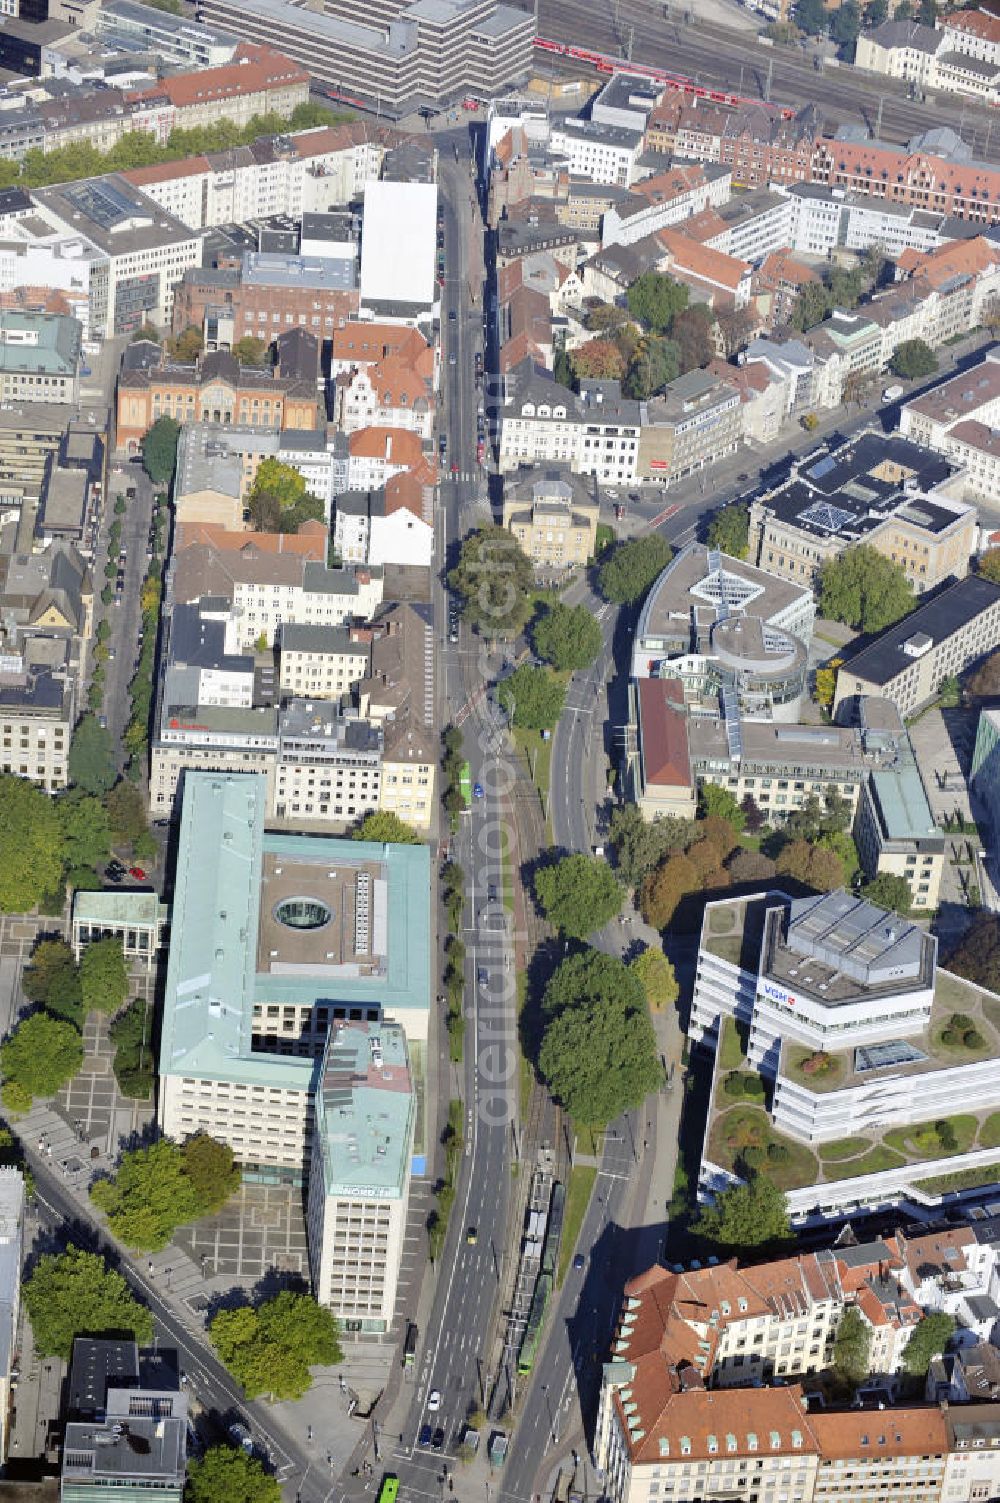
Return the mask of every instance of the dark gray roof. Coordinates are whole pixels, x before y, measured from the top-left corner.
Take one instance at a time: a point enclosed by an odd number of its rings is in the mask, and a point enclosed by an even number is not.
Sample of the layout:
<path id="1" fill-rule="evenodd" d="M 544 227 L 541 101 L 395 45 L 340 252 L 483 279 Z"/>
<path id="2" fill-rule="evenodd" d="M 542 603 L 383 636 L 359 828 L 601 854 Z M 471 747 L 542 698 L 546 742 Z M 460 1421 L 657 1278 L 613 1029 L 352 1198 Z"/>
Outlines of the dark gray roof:
<path id="1" fill-rule="evenodd" d="M 867 682 L 885 686 L 915 660 L 903 652 L 903 644 L 916 635 L 925 634 L 937 645 L 983 612 L 1000 601 L 1000 586 L 981 576 L 971 574 L 914 611 L 886 632 L 875 642 L 845 664 L 848 671 Z"/>
<path id="2" fill-rule="evenodd" d="M 137 1344 L 134 1340 L 79 1337 L 74 1340 L 68 1392 L 68 1412 L 71 1418 L 83 1418 L 103 1412 L 109 1387 L 124 1387 L 139 1384 L 139 1361 Z"/>

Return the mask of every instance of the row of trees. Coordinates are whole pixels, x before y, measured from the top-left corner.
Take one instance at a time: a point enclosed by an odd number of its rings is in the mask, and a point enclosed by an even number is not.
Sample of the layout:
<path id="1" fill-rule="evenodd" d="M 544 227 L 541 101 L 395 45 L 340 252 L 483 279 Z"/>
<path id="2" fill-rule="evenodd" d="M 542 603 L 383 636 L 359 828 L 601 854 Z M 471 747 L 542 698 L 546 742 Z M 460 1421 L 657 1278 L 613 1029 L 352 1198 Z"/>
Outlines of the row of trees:
<path id="1" fill-rule="evenodd" d="M 160 144 L 149 131 L 129 131 L 105 153 L 86 141 L 75 142 L 48 152 L 37 149 L 28 150 L 21 162 L 0 160 L 0 187 L 18 186 L 33 188 L 179 160 L 191 156 L 247 144 L 260 137 L 327 124 L 348 116 L 335 116 L 320 105 L 308 102 L 298 105 L 289 118 L 276 114 L 256 116 L 242 126 L 227 118 L 207 125 L 173 131 L 165 144 Z"/>
<path id="2" fill-rule="evenodd" d="M 79 1070 L 83 1061 L 82 1027 L 88 1012 L 97 1011 L 112 1016 L 121 1006 L 127 991 L 127 978 L 121 942 L 111 937 L 88 946 L 78 967 L 69 946 L 62 940 L 41 940 L 22 979 L 27 998 L 40 1004 L 42 1009 L 23 1019 L 0 1046 L 0 1072 L 3 1078 L 2 1101 L 11 1112 L 29 1111 L 34 1097 L 53 1097 Z"/>

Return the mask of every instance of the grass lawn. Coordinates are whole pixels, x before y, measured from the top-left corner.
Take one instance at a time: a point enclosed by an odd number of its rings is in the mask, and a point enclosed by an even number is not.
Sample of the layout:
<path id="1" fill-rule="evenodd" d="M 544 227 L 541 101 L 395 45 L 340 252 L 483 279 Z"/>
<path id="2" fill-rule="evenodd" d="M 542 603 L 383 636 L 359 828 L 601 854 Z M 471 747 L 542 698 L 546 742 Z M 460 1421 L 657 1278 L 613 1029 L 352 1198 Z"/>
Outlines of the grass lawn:
<path id="1" fill-rule="evenodd" d="M 812 1091 L 819 1093 L 835 1089 L 843 1082 L 844 1066 L 842 1059 L 835 1055 L 828 1055 L 826 1062 L 822 1069 L 816 1073 L 810 1074 L 803 1070 L 802 1065 L 818 1052 L 805 1046 L 796 1046 L 789 1049 L 787 1060 L 787 1072 L 792 1079 Z"/>
<path id="2" fill-rule="evenodd" d="M 597 1176 L 597 1166 L 576 1164 L 571 1168 L 566 1196 L 562 1234 L 556 1280 L 557 1286 L 561 1285 L 573 1255 Z"/>
<path id="3" fill-rule="evenodd" d="M 935 1121 L 914 1124 L 887 1132 L 884 1139 L 886 1145 L 911 1159 L 938 1157 L 967 1151 L 975 1141 L 978 1122 L 973 1115 L 955 1115 L 935 1120 L 948 1121 L 955 1136 L 955 1147 L 943 1148 L 935 1127 Z"/>
<path id="4" fill-rule="evenodd" d="M 548 798 L 550 783 L 551 762 L 553 742 L 551 736 L 548 741 L 543 740 L 540 732 L 514 727 L 514 738 L 517 748 L 524 756 L 529 770 L 544 804 Z"/>
<path id="5" fill-rule="evenodd" d="M 847 1179 L 853 1176 L 879 1172 L 901 1166 L 907 1162 L 905 1156 L 883 1145 L 876 1145 L 860 1157 L 836 1162 L 829 1162 L 824 1165 L 824 1178 L 828 1181 Z"/>
<path id="6" fill-rule="evenodd" d="M 744 1044 L 734 1019 L 726 1016 L 721 1023 L 719 1050 L 719 1069 L 726 1073 L 739 1069 L 744 1063 Z"/>
<path id="7" fill-rule="evenodd" d="M 501 891 L 504 909 L 509 913 L 513 912 L 514 903 L 513 896 L 513 876 L 509 854 L 507 828 L 502 826 L 500 833 L 501 879 Z"/>
<path id="8" fill-rule="evenodd" d="M 1000 1163 L 993 1163 L 977 1168 L 972 1168 L 950 1174 L 943 1174 L 915 1182 L 924 1191 L 933 1195 L 955 1192 L 980 1186 L 1000 1184 Z"/>
<path id="9" fill-rule="evenodd" d="M 533 1067 L 519 1046 L 519 1114 L 522 1124 L 526 1119 L 534 1083 L 534 1074 Z M 527 973 L 523 971 L 516 976 L 516 1006 L 518 1018 L 520 1018 L 527 1000 Z"/>
<path id="10" fill-rule="evenodd" d="M 1000 1147 L 1000 1112 L 995 1112 L 990 1114 L 980 1128 L 978 1136 L 978 1146 L 985 1148 L 995 1148 Z"/>
<path id="11" fill-rule="evenodd" d="M 820 1159 L 825 1163 L 829 1163 L 858 1157 L 872 1146 L 870 1139 L 860 1137 L 837 1140 L 819 1146 L 817 1150 Z"/>
<path id="12" fill-rule="evenodd" d="M 711 1128 L 708 1153 L 713 1162 L 731 1170 L 746 1148 L 762 1150 L 764 1157 L 758 1168 L 780 1189 L 787 1190 L 815 1183 L 819 1176 L 819 1165 L 815 1156 L 810 1150 L 775 1131 L 766 1112 L 762 1108 L 742 1105 L 730 1109 L 717 1116 Z M 784 1151 L 785 1157 L 780 1160 L 769 1158 L 766 1153 L 771 1147 Z"/>

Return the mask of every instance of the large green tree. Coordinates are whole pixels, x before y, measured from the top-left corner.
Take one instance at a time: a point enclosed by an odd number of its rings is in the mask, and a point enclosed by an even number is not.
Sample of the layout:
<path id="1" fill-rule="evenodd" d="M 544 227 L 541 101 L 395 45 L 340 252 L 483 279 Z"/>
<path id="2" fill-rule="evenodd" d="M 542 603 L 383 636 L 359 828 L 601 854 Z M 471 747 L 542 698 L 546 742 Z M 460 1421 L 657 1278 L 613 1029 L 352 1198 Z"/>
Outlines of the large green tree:
<path id="1" fill-rule="evenodd" d="M 198 1132 L 185 1140 L 182 1146 L 183 1169 L 195 1190 L 202 1214 L 212 1213 L 220 1209 L 240 1187 L 241 1177 L 230 1146 L 213 1138 L 205 1132 Z"/>
<path id="2" fill-rule="evenodd" d="M 673 965 L 659 949 L 647 947 L 631 962 L 629 968 L 641 983 L 650 1010 L 659 1011 L 677 1001 L 679 994 L 679 987 Z"/>
<path id="3" fill-rule="evenodd" d="M 628 887 L 640 887 L 647 876 L 667 855 L 687 849 L 695 837 L 695 821 L 670 816 L 647 821 L 636 804 L 630 803 L 613 808 L 611 815 L 609 841 L 614 851 L 616 868 L 621 879 Z"/>
<path id="4" fill-rule="evenodd" d="M 206 1451 L 203 1457 L 189 1463 L 184 1503 L 281 1503 L 281 1487 L 276 1478 L 265 1471 L 260 1461 L 231 1446 L 217 1446 Z"/>
<path id="5" fill-rule="evenodd" d="M 121 939 L 108 937 L 89 944 L 81 957 L 80 977 L 85 1012 L 96 1011 L 112 1016 L 121 1008 L 128 991 L 128 979 Z"/>
<path id="6" fill-rule="evenodd" d="M 650 271 L 642 274 L 628 289 L 627 302 L 629 311 L 638 322 L 657 333 L 669 332 L 677 315 L 688 307 L 689 293 L 687 287 L 664 274 Z"/>
<path id="7" fill-rule="evenodd" d="M 158 1250 L 169 1243 L 178 1227 L 221 1208 L 240 1185 L 239 1171 L 234 1168 L 232 1150 L 201 1132 L 180 1145 L 166 1138 L 124 1154 L 114 1177 L 95 1182 L 90 1198 L 107 1215 L 112 1232 L 128 1246 L 144 1252 Z"/>
<path id="8" fill-rule="evenodd" d="M 914 1328 L 902 1355 L 902 1361 L 905 1371 L 916 1377 L 925 1377 L 932 1358 L 941 1354 L 955 1331 L 956 1322 L 953 1316 L 940 1312 L 924 1315 Z"/>
<path id="9" fill-rule="evenodd" d="M 108 730 L 100 725 L 95 715 L 89 713 L 82 716 L 74 730 L 68 757 L 68 770 L 70 782 L 90 794 L 102 796 L 112 788 L 117 775 L 114 763 L 113 743 Z"/>
<path id="10" fill-rule="evenodd" d="M 788 875 L 800 882 L 822 892 L 835 890 L 843 886 L 845 878 L 843 862 L 836 852 L 801 839 L 788 842 L 779 852 L 776 862 L 777 873 Z"/>
<path id="11" fill-rule="evenodd" d="M 421 838 L 417 831 L 403 821 L 393 811 L 378 811 L 367 815 L 351 833 L 353 839 L 379 844 L 405 844 L 410 845 L 421 844 Z"/>
<path id="12" fill-rule="evenodd" d="M 0 1046 L 0 1077 L 3 1083 L 3 1101 L 13 1110 L 29 1110 L 33 1096 L 51 1097 L 77 1073 L 83 1062 L 83 1043 L 78 1029 L 64 1018 L 52 1016 L 45 1012 L 37 1012 L 24 1019 Z"/>
<path id="13" fill-rule="evenodd" d="M 22 988 L 26 997 L 31 1001 L 40 1004 L 55 1015 L 65 1018 L 78 1025 L 82 1023 L 82 996 L 78 969 L 71 946 L 63 939 L 42 939 L 36 945 L 29 964 L 22 973 Z"/>
<path id="14" fill-rule="evenodd" d="M 705 367 L 714 357 L 716 353 L 712 331 L 714 320 L 712 312 L 706 304 L 699 303 L 690 306 L 675 316 L 671 328 L 671 338 L 678 348 L 681 373 Z"/>
<path id="15" fill-rule="evenodd" d="M 532 641 L 537 654 L 558 671 L 581 670 L 592 665 L 600 653 L 603 643 L 600 625 L 591 613 L 583 605 L 571 607 L 558 602 L 545 610 L 532 626 Z"/>
<path id="16" fill-rule="evenodd" d="M 535 895 L 549 922 L 565 936 L 582 939 L 603 926 L 620 910 L 623 893 L 619 882 L 603 858 L 572 854 L 550 865 L 539 867 L 534 878 Z"/>
<path id="17" fill-rule="evenodd" d="M 704 819 L 713 818 L 723 820 L 736 833 L 743 830 L 746 820 L 746 815 L 739 801 L 731 791 L 718 784 L 708 782 L 703 783 L 699 791 L 699 812 Z"/>
<path id="18" fill-rule="evenodd" d="M 680 374 L 681 362 L 680 347 L 674 340 L 654 335 L 648 335 L 639 341 L 631 355 L 622 385 L 624 394 L 635 400 L 644 400 L 658 392 Z"/>
<path id="19" fill-rule="evenodd" d="M 534 588 L 534 574 L 531 562 L 512 533 L 503 527 L 487 526 L 474 531 L 463 541 L 458 562 L 448 575 L 449 585 L 464 599 L 463 618 L 484 636 L 509 638 L 517 635 L 525 626 L 532 612 L 531 592 Z"/>
<path id="20" fill-rule="evenodd" d="M 745 1184 L 736 1185 L 717 1195 L 714 1204 L 705 1208 L 693 1228 L 699 1237 L 714 1244 L 740 1251 L 748 1248 L 778 1246 L 790 1240 L 790 1229 L 785 1195 L 764 1175 L 753 1174 Z"/>
<path id="21" fill-rule="evenodd" d="M 878 906 L 905 916 L 909 914 L 912 902 L 912 895 L 909 883 L 904 876 L 889 872 L 879 872 L 861 888 L 861 895 Z"/>
<path id="22" fill-rule="evenodd" d="M 971 926 L 947 959 L 948 968 L 976 984 L 984 986 L 995 992 L 1000 992 L 1000 918 L 981 909 L 974 917 Z"/>
<path id="23" fill-rule="evenodd" d="M 148 833 L 146 803 L 139 788 L 132 782 L 122 778 L 106 795 L 105 801 L 112 837 L 117 843 L 133 845 Z"/>
<path id="24" fill-rule="evenodd" d="M 978 573 L 995 583 L 1000 583 L 1000 548 L 994 547 L 981 555 L 976 564 L 976 569 Z"/>
<path id="25" fill-rule="evenodd" d="M 265 1394 L 275 1399 L 300 1399 L 311 1386 L 310 1366 L 338 1364 L 342 1359 L 337 1323 L 330 1311 L 318 1305 L 312 1296 L 285 1291 L 258 1306 L 219 1311 L 210 1323 L 209 1334 L 221 1360 L 243 1386 L 248 1397 Z"/>
<path id="26" fill-rule="evenodd" d="M 643 1101 L 660 1084 L 661 1076 L 654 1036 L 641 983 L 618 958 L 588 949 L 563 961 L 546 986 L 542 1006 L 544 1029 L 538 1060 L 539 1070 L 553 1095 L 576 1122 L 600 1126 Z"/>
<path id="27" fill-rule="evenodd" d="M 737 559 L 743 560 L 747 557 L 749 538 L 749 507 L 738 503 L 733 503 L 722 508 L 713 518 L 709 526 L 707 538 L 709 547 Z"/>
<path id="28" fill-rule="evenodd" d="M 933 350 L 923 339 L 915 338 L 901 343 L 896 349 L 890 361 L 890 368 L 894 374 L 904 379 L 918 379 L 931 375 L 937 370 L 938 362 Z"/>
<path id="29" fill-rule="evenodd" d="M 499 684 L 497 695 L 500 703 L 506 711 L 512 712 L 513 723 L 517 726 L 537 731 L 553 729 L 557 723 L 565 703 L 565 686 L 562 680 L 547 668 L 534 668 L 525 663 Z"/>
<path id="30" fill-rule="evenodd" d="M 63 845 L 58 813 L 52 799 L 35 784 L 10 774 L 0 774 L 0 911 L 19 913 L 29 911 L 43 896 L 60 891 L 63 875 Z"/>
<path id="31" fill-rule="evenodd" d="M 75 787 L 60 797 L 56 803 L 63 840 L 63 858 L 69 874 L 79 869 L 93 867 L 106 860 L 110 853 L 110 828 L 108 814 L 100 799 Z"/>
<path id="32" fill-rule="evenodd" d="M 618 544 L 608 561 L 602 565 L 599 578 L 601 592 L 607 600 L 621 604 L 634 604 L 641 600 L 672 557 L 672 551 L 659 532 Z"/>
<path id="33" fill-rule="evenodd" d="M 322 501 L 308 491 L 304 477 L 297 469 L 272 458 L 265 458 L 258 466 L 248 500 L 248 507 L 254 527 L 262 531 L 288 533 L 295 533 L 305 521 L 324 519 L 325 511 Z"/>
<path id="34" fill-rule="evenodd" d="M 176 464 L 176 454 L 181 425 L 170 416 L 161 416 L 150 428 L 144 437 L 142 446 L 143 464 L 150 479 L 158 488 L 167 488 L 172 481 Z"/>
<path id="35" fill-rule="evenodd" d="M 870 1373 L 871 1329 L 856 1307 L 849 1306 L 844 1312 L 839 1323 L 834 1343 L 833 1360 L 834 1370 L 843 1381 L 855 1387 L 866 1379 Z"/>
<path id="36" fill-rule="evenodd" d="M 125 1279 L 118 1273 L 108 1268 L 102 1257 L 71 1245 L 64 1254 L 42 1254 L 23 1287 L 24 1302 L 31 1322 L 36 1353 L 41 1356 L 57 1356 L 69 1362 L 74 1337 L 85 1335 L 101 1337 L 131 1333 L 141 1346 L 152 1341 L 153 1325 L 150 1312 L 135 1300 Z"/>
<path id="37" fill-rule="evenodd" d="M 902 568 L 868 545 L 853 545 L 821 566 L 818 584 L 819 605 L 822 616 L 841 622 L 865 633 L 880 632 L 907 614 L 914 604 L 913 589 Z"/>

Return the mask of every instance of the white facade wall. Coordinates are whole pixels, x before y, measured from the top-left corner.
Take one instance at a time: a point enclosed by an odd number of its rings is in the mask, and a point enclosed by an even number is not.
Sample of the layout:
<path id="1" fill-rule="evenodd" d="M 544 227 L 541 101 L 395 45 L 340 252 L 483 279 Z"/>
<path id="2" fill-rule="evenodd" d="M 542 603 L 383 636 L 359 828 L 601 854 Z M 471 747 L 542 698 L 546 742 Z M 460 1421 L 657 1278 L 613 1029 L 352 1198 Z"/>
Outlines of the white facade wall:
<path id="1" fill-rule="evenodd" d="M 433 560 L 434 540 L 433 527 L 402 506 L 388 516 L 371 518 L 367 562 L 372 565 L 407 564 L 429 567 Z"/>

